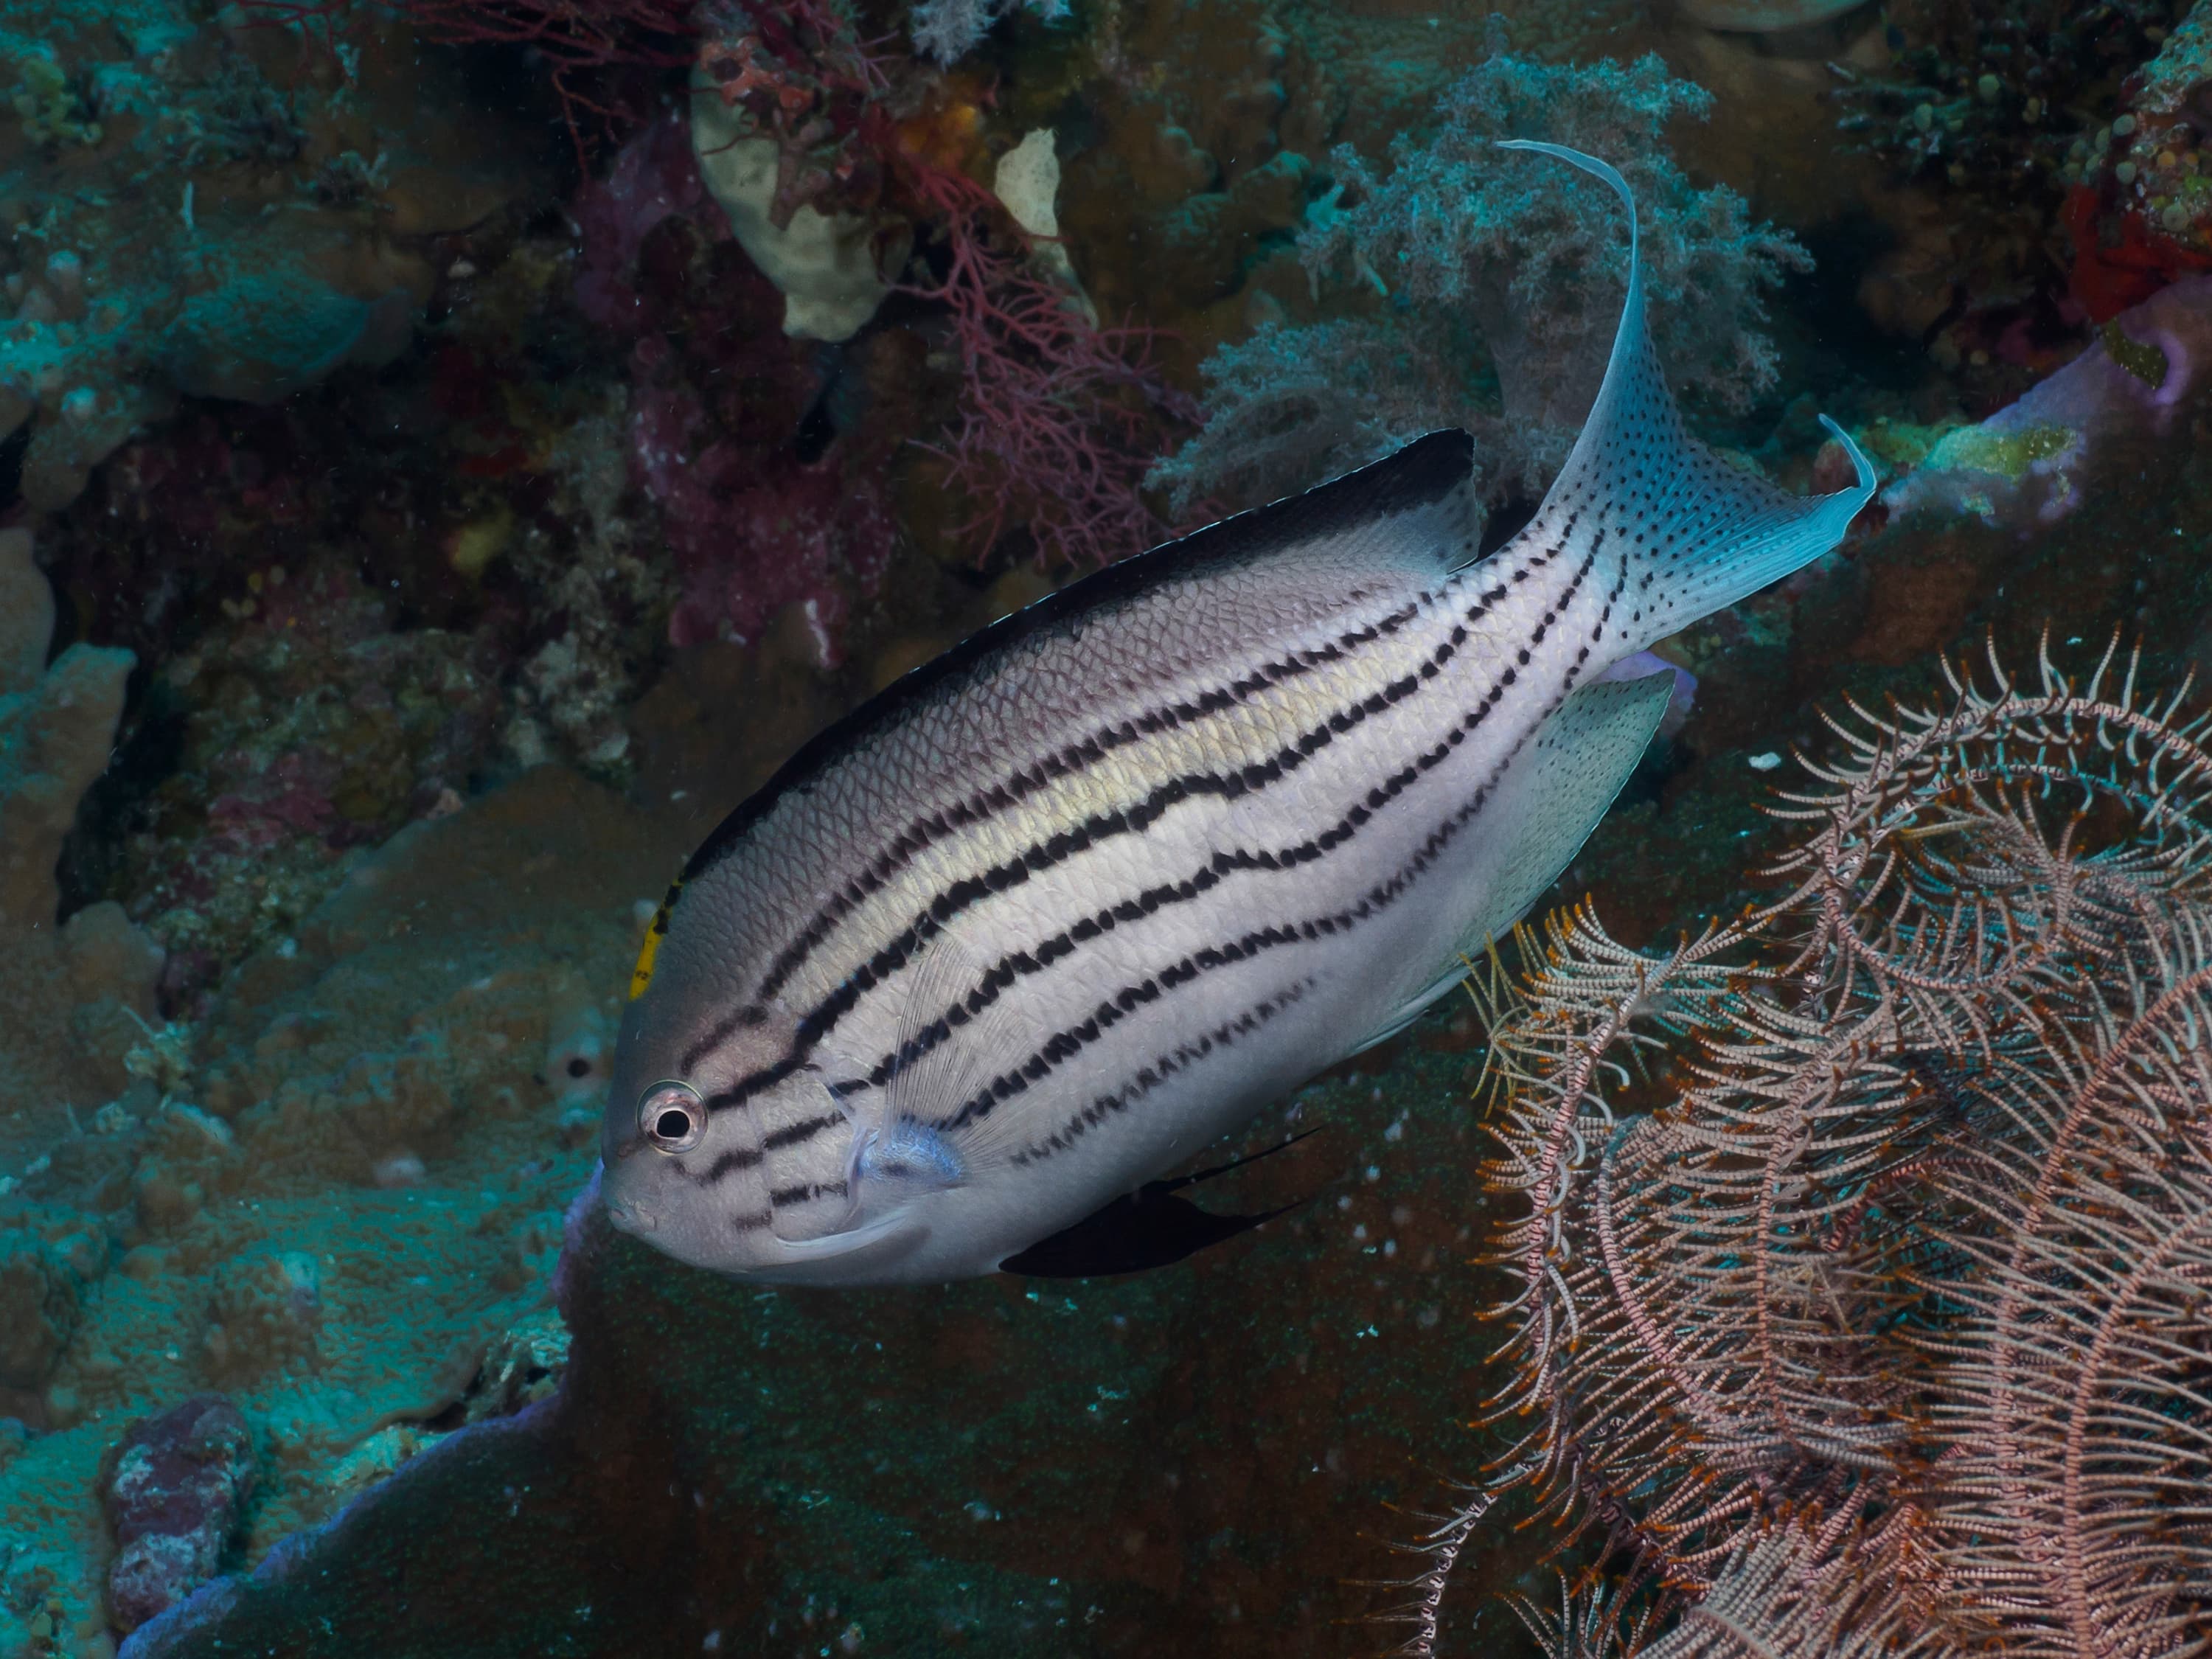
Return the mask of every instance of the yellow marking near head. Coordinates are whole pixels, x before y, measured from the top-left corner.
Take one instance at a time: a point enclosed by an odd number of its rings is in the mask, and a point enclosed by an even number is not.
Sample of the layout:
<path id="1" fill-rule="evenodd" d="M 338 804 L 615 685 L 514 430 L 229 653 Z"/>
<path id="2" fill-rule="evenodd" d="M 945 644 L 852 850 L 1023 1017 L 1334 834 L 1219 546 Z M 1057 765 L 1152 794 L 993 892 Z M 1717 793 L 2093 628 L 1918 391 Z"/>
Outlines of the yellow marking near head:
<path id="1" fill-rule="evenodd" d="M 658 949 L 667 931 L 671 912 L 684 884 L 680 879 L 673 883 L 655 912 L 647 929 L 640 955 L 634 969 L 629 988 L 629 1000 L 634 1000 L 642 994 L 651 981 Z"/>

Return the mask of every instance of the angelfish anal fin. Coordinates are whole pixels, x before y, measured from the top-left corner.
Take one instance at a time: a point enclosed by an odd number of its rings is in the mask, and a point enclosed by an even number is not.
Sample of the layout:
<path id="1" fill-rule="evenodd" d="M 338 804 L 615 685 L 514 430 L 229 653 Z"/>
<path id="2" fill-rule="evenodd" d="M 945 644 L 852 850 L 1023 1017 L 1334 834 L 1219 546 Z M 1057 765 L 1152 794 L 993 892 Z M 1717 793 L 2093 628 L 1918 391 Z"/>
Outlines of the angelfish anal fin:
<path id="1" fill-rule="evenodd" d="M 1289 1146 L 1316 1131 L 1310 1130 L 1264 1152 L 1185 1176 L 1146 1182 L 1136 1192 L 1118 1196 L 1088 1216 L 1000 1262 L 1000 1271 L 1032 1277 L 1088 1278 L 1128 1274 L 1168 1265 L 1255 1228 L 1310 1200 L 1303 1199 L 1260 1212 L 1224 1214 L 1207 1211 L 1179 1194 L 1180 1188 L 1214 1177 Z"/>
<path id="2" fill-rule="evenodd" d="M 1632 679 L 1596 681 L 1573 692 L 1539 731 L 1527 773 L 1509 785 L 1508 799 L 1499 802 L 1502 855 L 1488 884 L 1487 902 L 1461 942 L 1462 954 L 1478 951 L 1521 917 L 1572 861 L 1635 769 L 1666 713 L 1676 682 L 1671 671 Z"/>

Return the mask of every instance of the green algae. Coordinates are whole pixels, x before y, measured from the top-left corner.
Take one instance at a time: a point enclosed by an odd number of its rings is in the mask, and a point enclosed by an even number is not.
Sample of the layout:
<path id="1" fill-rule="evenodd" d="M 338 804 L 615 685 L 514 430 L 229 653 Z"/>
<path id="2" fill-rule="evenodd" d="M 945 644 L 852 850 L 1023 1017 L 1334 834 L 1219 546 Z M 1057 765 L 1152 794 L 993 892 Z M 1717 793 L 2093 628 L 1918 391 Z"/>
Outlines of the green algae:
<path id="1" fill-rule="evenodd" d="M 97 145 L 104 136 L 100 124 L 90 115 L 80 94 L 59 64 L 44 53 L 33 53 L 21 60 L 22 80 L 9 100 L 19 118 L 23 136 L 33 143 Z"/>
<path id="2" fill-rule="evenodd" d="M 1945 434 L 1929 453 L 1923 465 L 1931 471 L 1969 471 L 1990 473 L 2017 483 L 2034 463 L 2064 453 L 2080 437 L 2072 428 L 2055 423 L 2040 423 L 2014 430 L 1992 430 L 1989 425 L 1957 428 Z"/>
<path id="3" fill-rule="evenodd" d="M 2164 385 L 2170 366 L 2163 351 L 2154 344 L 2134 340 L 2123 331 L 2117 318 L 2106 323 L 2098 336 L 2110 358 L 2124 370 L 2154 390 Z"/>
<path id="4" fill-rule="evenodd" d="M 1877 463 L 1885 477 L 1895 477 L 1917 468 L 1946 436 L 1960 429 L 1962 423 L 1955 419 L 1930 424 L 1921 424 L 1882 418 L 1854 430 L 1854 437 Z"/>

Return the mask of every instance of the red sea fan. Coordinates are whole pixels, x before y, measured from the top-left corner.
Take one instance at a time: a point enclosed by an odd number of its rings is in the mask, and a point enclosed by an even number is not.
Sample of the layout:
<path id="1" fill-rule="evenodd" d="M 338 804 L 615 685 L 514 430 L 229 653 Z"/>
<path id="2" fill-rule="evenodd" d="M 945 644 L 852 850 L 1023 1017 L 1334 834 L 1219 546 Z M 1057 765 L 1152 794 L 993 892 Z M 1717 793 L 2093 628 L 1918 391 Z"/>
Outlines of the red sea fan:
<path id="1" fill-rule="evenodd" d="M 700 63 L 721 98 L 781 150 L 775 215 L 809 204 L 860 211 L 888 210 L 910 221 L 926 249 L 901 291 L 943 319 L 961 374 L 955 416 L 944 437 L 915 441 L 945 461 L 945 482 L 966 506 L 953 534 L 982 560 L 1014 529 L 1024 530 L 1039 563 L 1083 568 L 1108 562 L 1152 544 L 1166 532 L 1141 495 L 1143 481 L 1173 426 L 1196 424 L 1196 403 L 1167 386 L 1150 363 L 1153 332 L 1139 325 L 1099 326 L 1079 292 L 1040 265 L 1034 244 L 993 191 L 960 169 L 981 159 L 974 143 L 975 114 L 935 73 L 882 54 L 822 6 L 773 7 L 738 1 L 717 14 Z"/>
<path id="2" fill-rule="evenodd" d="M 719 502 L 709 519 L 669 517 L 669 539 L 685 573 L 683 592 L 670 622 L 670 641 L 680 647 L 725 634 L 738 639 L 755 638 L 785 605 L 796 605 L 823 666 L 839 664 L 852 592 L 871 593 L 878 583 L 896 534 L 888 502 L 870 478 L 848 478 L 834 456 L 743 489 Z M 731 545 L 749 550 L 742 563 L 726 556 Z M 710 467 L 715 458 L 711 450 L 699 459 Z"/>
<path id="3" fill-rule="evenodd" d="M 702 331 L 719 349 L 687 359 L 661 334 L 647 335 L 634 349 L 629 433 L 633 474 L 660 507 L 664 534 L 682 576 L 682 594 L 669 623 L 672 643 L 684 647 L 714 636 L 750 641 L 787 605 L 799 609 L 822 665 L 835 666 L 843 657 L 843 627 L 854 598 L 874 592 L 895 543 L 896 531 L 885 489 L 886 446 L 866 433 L 840 437 L 820 456 L 804 460 L 779 428 L 748 434 L 741 419 L 710 414 L 696 384 L 702 369 L 737 385 L 758 386 L 780 407 L 804 407 L 790 382 L 798 368 L 793 343 L 776 332 L 734 329 Z"/>
<path id="4" fill-rule="evenodd" d="M 527 48 L 544 58 L 580 162 L 584 148 L 579 112 L 611 125 L 625 113 L 603 98 L 598 84 L 610 70 L 632 67 L 661 70 L 688 67 L 697 55 L 698 36 L 696 0 L 395 0 L 394 9 L 422 40 L 443 46 L 507 45 Z M 336 33 L 336 21 L 354 9 L 350 0 L 244 0 L 249 15 L 295 25 L 329 38 Z"/>
<path id="5" fill-rule="evenodd" d="M 842 659 L 843 626 L 855 603 L 874 592 L 896 540 L 887 477 L 901 432 L 875 407 L 817 453 L 800 444 L 801 416 L 822 397 L 826 366 L 818 348 L 781 332 L 780 295 L 743 255 L 699 179 L 685 119 L 674 112 L 633 135 L 605 173 L 579 192 L 573 209 L 581 243 L 574 299 L 589 320 L 631 337 L 627 434 L 630 476 L 653 502 L 682 586 L 668 631 L 679 647 L 716 636 L 751 641 L 787 606 L 799 611 L 825 667 Z"/>
<path id="6" fill-rule="evenodd" d="M 956 422 L 946 438 L 924 445 L 945 460 L 947 482 L 971 507 L 957 532 L 984 556 L 1011 526 L 1027 529 L 1040 564 L 1086 567 L 1106 563 L 1152 544 L 1166 530 L 1140 493 L 1146 475 L 1161 452 L 1167 426 L 1197 424 L 1196 402 L 1166 385 L 1151 368 L 1152 331 L 1138 326 L 1103 327 L 1091 321 L 1069 289 L 1036 266 L 1025 240 L 994 196 L 967 177 L 939 167 L 910 168 L 911 190 L 939 228 L 945 268 L 937 282 L 908 290 L 946 307 L 963 374 Z"/>
<path id="7" fill-rule="evenodd" d="M 541 53 L 550 62 L 556 82 L 577 71 L 625 64 L 678 68 L 689 64 L 696 47 L 696 7 L 690 0 L 403 0 L 402 10 L 428 38 L 449 45 L 484 42 L 524 45 Z"/>

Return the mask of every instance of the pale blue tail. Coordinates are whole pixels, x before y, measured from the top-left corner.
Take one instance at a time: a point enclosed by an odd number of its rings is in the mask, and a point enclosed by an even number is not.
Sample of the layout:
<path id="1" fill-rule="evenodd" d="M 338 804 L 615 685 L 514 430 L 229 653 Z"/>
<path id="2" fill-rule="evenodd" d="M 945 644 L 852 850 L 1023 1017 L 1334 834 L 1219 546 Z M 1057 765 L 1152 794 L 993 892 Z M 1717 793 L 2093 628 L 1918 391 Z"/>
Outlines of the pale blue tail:
<path id="1" fill-rule="evenodd" d="M 1610 184 L 1628 209 L 1631 234 L 1630 283 L 1603 384 L 1571 456 L 1524 535 L 1587 545 L 1602 533 L 1604 550 L 1622 556 L 1626 577 L 1601 645 L 1607 659 L 1634 652 L 1796 570 L 1835 546 L 1877 486 L 1874 469 L 1847 433 L 1824 415 L 1822 423 L 1846 448 L 1858 475 L 1855 486 L 1826 496 L 1797 497 L 1721 460 L 1686 433 L 1668 388 L 1646 326 L 1635 203 L 1622 175 L 1605 161 L 1555 143 L 1510 139 L 1499 146 L 1558 158 Z"/>

